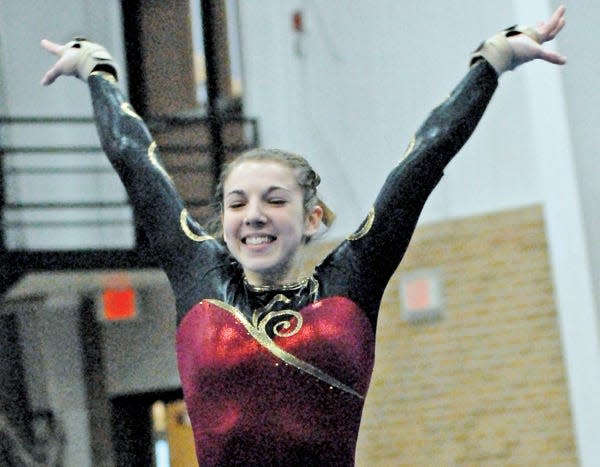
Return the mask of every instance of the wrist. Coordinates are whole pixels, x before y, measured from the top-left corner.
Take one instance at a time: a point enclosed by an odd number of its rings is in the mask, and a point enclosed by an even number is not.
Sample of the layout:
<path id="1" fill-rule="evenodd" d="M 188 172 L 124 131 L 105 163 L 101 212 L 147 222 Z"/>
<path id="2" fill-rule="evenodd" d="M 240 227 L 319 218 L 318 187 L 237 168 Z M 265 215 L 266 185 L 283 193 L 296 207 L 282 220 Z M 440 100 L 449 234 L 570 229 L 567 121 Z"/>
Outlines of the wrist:
<path id="1" fill-rule="evenodd" d="M 538 34 L 533 28 L 516 26 L 513 26 L 498 33 L 485 41 L 471 54 L 470 61 L 471 66 L 483 59 L 487 61 L 494 69 L 499 77 L 503 72 L 512 70 L 523 62 L 517 59 L 515 52 L 508 38 L 521 34 L 525 34 L 537 43 L 542 43 Z"/>
<path id="2" fill-rule="evenodd" d="M 77 38 L 67 45 L 75 49 L 79 49 L 79 56 L 76 65 L 76 76 L 86 82 L 91 73 L 95 71 L 101 71 L 109 73 L 116 79 L 118 74 L 118 69 L 112 57 L 104 47 L 100 45 L 81 38 Z"/>

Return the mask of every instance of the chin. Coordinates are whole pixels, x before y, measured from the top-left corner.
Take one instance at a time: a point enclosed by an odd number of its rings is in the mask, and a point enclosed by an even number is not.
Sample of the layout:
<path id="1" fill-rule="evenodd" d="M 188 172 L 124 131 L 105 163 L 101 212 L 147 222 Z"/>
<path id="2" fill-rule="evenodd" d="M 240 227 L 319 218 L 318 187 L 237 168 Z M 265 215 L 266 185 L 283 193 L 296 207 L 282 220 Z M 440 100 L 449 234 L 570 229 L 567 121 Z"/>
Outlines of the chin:
<path id="1" fill-rule="evenodd" d="M 268 283 L 278 282 L 282 281 L 284 274 L 277 270 L 272 268 L 261 268 L 254 267 L 250 268 L 244 268 L 246 275 L 256 278 L 260 278 L 262 282 L 270 282 Z"/>

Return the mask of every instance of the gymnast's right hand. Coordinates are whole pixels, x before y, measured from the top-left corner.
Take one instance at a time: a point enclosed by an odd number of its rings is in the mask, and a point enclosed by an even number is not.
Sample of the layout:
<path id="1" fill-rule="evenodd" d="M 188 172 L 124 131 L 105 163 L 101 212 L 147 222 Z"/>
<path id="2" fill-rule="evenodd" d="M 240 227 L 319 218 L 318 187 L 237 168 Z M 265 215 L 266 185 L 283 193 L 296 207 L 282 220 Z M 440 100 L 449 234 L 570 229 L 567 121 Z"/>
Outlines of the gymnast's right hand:
<path id="1" fill-rule="evenodd" d="M 41 83 L 44 85 L 51 85 L 60 75 L 68 75 L 75 76 L 86 82 L 89 75 L 95 68 L 101 66 L 101 70 L 110 71 L 116 78 L 117 74 L 117 68 L 111 56 L 103 46 L 83 39 L 76 39 L 64 45 L 57 44 L 46 39 L 41 40 L 42 47 L 58 57 L 58 61 L 49 69 L 43 77 Z"/>

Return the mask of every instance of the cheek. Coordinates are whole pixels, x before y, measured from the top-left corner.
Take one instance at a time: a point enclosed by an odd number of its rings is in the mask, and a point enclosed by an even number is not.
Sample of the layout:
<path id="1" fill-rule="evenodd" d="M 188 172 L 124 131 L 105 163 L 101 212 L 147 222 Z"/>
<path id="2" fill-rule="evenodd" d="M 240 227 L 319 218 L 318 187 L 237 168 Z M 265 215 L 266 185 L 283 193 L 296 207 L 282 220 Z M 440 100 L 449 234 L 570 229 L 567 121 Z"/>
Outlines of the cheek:
<path id="1" fill-rule="evenodd" d="M 285 212 L 286 213 L 278 213 L 278 222 L 280 226 L 285 226 L 287 232 L 292 235 L 302 235 L 304 231 L 305 220 L 302 210 L 296 208 Z"/>
<path id="2" fill-rule="evenodd" d="M 235 220 L 231 214 L 223 214 L 221 218 L 221 222 L 223 231 L 223 238 L 227 244 L 234 234 L 235 228 Z"/>

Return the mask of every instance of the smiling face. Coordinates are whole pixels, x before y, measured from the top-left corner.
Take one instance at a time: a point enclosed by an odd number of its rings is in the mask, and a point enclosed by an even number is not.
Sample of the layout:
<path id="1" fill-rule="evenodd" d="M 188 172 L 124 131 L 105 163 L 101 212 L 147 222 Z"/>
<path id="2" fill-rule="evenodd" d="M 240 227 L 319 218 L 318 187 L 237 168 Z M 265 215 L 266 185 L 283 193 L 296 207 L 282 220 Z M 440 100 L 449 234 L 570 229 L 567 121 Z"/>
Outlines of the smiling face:
<path id="1" fill-rule="evenodd" d="M 315 206 L 306 212 L 303 202 L 303 192 L 296 179 L 296 170 L 276 161 L 247 160 L 234 166 L 224 182 L 223 189 L 223 236 L 230 252 L 241 264 L 249 282 L 254 285 L 272 285 L 286 283 L 297 280 L 299 254 L 307 236 L 313 235 L 318 229 L 322 215 L 322 207 Z"/>

